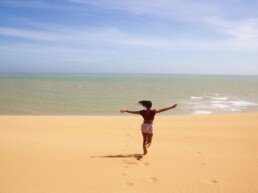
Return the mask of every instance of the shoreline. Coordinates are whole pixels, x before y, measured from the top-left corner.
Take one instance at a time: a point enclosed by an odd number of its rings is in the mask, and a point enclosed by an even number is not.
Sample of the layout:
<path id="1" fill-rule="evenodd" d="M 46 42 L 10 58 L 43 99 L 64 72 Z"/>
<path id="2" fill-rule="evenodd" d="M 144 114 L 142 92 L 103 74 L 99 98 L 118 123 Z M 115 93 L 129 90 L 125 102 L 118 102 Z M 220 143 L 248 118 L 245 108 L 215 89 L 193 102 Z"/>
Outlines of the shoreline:
<path id="1" fill-rule="evenodd" d="M 0 117 L 24 117 L 28 116 L 35 117 L 44 117 L 42 116 L 51 117 L 70 117 L 68 116 L 75 117 L 88 117 L 86 116 L 93 117 L 91 116 L 100 117 L 106 117 L 104 116 L 111 117 L 116 117 L 127 116 L 129 117 L 134 116 L 138 116 L 135 114 L 118 113 L 116 114 L 0 114 Z M 196 117 L 215 116 L 224 116 L 233 115 L 252 114 L 258 114 L 258 111 L 250 111 L 248 112 L 242 112 L 226 113 L 222 113 L 204 114 L 165 114 L 167 113 L 156 114 L 157 117 L 161 117 L 165 116 L 166 117 L 172 116 L 179 117 L 177 116 L 183 117 L 187 117 L 191 116 Z"/>

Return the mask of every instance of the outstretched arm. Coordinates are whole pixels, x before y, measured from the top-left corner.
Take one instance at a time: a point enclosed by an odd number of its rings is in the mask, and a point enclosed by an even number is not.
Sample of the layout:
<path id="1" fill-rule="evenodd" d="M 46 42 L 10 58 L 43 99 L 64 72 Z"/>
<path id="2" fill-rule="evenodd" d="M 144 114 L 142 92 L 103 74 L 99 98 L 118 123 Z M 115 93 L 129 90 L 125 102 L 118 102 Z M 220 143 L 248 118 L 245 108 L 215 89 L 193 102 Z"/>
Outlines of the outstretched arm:
<path id="1" fill-rule="evenodd" d="M 177 107 L 177 104 L 174 104 L 173 106 L 161 109 L 157 110 L 156 109 L 156 113 L 160 113 L 166 111 Z"/>
<path id="2" fill-rule="evenodd" d="M 140 114 L 140 111 L 136 111 L 124 110 L 120 110 L 121 113 L 128 112 L 126 113 L 136 114 Z"/>

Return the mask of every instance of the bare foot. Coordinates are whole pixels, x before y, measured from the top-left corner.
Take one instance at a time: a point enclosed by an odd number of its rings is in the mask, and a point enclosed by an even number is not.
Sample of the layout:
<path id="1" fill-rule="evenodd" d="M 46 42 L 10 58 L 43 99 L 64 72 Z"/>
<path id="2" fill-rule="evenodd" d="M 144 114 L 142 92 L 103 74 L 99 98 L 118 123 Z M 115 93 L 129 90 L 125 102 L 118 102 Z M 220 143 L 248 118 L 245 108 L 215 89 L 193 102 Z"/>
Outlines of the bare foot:
<path id="1" fill-rule="evenodd" d="M 151 143 L 147 143 L 146 146 L 148 149 L 151 145 Z"/>

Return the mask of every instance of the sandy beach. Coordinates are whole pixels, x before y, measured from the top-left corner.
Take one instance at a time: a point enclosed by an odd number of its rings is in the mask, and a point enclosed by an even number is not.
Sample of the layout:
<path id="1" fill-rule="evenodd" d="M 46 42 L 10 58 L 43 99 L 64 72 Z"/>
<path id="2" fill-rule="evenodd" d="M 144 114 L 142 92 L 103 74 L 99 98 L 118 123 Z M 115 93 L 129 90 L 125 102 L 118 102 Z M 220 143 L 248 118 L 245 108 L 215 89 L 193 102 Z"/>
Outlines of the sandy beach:
<path id="1" fill-rule="evenodd" d="M 143 193 L 220 193 L 258 193 L 258 113 L 242 113 L 244 114 L 197 116 L 157 116 L 155 120 L 155 131 L 152 144 L 147 155 L 142 157 L 142 136 L 139 128 L 142 121 L 141 116 L 0 116 L 0 193 Z"/>

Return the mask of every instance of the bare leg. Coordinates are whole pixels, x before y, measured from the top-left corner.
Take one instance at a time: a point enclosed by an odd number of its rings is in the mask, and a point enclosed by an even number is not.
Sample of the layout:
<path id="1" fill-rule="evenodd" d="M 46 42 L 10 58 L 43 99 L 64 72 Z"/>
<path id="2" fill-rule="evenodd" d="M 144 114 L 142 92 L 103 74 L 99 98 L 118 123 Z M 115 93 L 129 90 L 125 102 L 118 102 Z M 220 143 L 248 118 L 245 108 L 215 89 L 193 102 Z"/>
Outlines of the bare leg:
<path id="1" fill-rule="evenodd" d="M 145 133 L 142 132 L 143 140 L 143 148 L 144 154 L 142 155 L 146 155 L 147 153 L 147 147 L 146 146 L 148 137 L 146 136 L 149 134 Z"/>
<path id="2" fill-rule="evenodd" d="M 147 148 L 151 146 L 151 145 L 153 134 L 147 134 L 147 141 L 146 146 Z"/>

